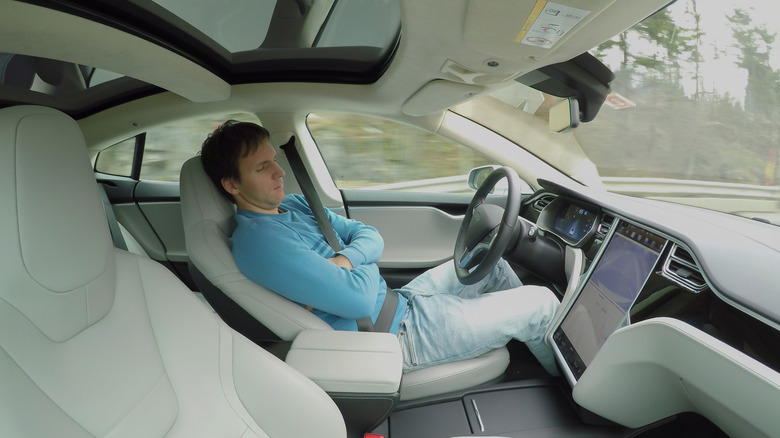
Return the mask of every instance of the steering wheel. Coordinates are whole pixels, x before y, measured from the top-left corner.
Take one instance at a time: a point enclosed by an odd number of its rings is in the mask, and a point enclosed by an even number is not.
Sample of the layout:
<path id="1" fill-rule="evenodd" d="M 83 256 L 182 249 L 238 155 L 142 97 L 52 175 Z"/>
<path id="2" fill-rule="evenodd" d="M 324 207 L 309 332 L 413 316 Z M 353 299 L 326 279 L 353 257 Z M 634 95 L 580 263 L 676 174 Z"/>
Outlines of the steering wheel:
<path id="1" fill-rule="evenodd" d="M 454 251 L 454 261 L 457 278 L 463 284 L 468 285 L 476 283 L 487 275 L 494 267 L 505 252 L 514 235 L 521 202 L 519 177 L 513 168 L 505 167 L 499 167 L 490 174 L 476 192 L 469 206 L 462 223 L 457 238 Z M 502 178 L 507 178 L 508 190 L 504 207 L 485 203 L 486 197 Z"/>

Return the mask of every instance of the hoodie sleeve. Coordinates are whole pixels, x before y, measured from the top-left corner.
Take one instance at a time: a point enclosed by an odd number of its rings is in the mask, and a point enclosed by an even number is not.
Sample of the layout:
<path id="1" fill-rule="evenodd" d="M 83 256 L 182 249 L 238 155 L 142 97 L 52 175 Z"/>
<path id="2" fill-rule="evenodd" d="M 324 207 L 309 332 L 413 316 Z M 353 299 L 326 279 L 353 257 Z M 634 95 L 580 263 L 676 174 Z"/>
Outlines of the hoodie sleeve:
<path id="1" fill-rule="evenodd" d="M 295 302 L 347 319 L 357 319 L 372 316 L 377 299 L 381 282 L 379 272 L 375 263 L 353 263 L 353 270 L 341 268 L 315 252 L 292 230 L 280 223 L 266 222 L 240 225 L 234 234 L 233 254 L 237 264 L 243 273 L 252 280 Z M 361 245 L 348 250 L 357 259 L 366 260 Z M 363 241 L 369 240 L 362 237 L 353 239 Z"/>

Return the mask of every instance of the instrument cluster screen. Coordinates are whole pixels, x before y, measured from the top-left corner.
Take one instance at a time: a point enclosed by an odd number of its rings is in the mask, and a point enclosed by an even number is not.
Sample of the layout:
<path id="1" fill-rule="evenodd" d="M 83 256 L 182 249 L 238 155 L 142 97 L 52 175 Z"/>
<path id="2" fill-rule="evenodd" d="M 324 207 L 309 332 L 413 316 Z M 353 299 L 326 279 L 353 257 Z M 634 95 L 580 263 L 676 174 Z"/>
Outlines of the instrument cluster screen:
<path id="1" fill-rule="evenodd" d="M 559 236 L 573 242 L 579 242 L 594 228 L 597 218 L 596 214 L 571 202 L 567 208 L 562 208 L 558 213 L 554 222 L 554 229 Z"/>

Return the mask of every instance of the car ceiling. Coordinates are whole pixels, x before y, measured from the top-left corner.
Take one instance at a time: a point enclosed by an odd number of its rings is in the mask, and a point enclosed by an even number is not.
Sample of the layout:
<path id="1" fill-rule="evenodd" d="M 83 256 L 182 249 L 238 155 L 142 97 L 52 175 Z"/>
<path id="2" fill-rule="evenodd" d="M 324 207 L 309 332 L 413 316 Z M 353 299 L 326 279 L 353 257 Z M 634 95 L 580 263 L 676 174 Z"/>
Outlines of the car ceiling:
<path id="1" fill-rule="evenodd" d="M 420 125 L 435 126 L 444 109 L 482 93 L 498 88 L 519 76 L 545 66 L 567 60 L 581 54 L 662 8 L 668 1 L 626 0 L 566 1 L 561 4 L 590 11 L 584 19 L 551 48 L 545 49 L 515 42 L 519 31 L 536 9 L 545 4 L 544 0 L 400 0 L 401 24 L 400 41 L 390 63 L 372 81 L 344 80 L 296 81 L 294 75 L 281 86 L 264 87 L 262 76 L 258 76 L 260 85 L 246 84 L 247 78 L 214 65 L 213 59 L 202 58 L 173 38 L 163 35 L 147 38 L 120 30 L 132 24 L 91 21 L 79 16 L 29 3 L 5 0 L 0 18 L 0 52 L 51 58 L 100 68 L 125 75 L 152 85 L 144 94 L 167 90 L 177 95 L 160 98 L 162 103 L 187 107 L 187 101 L 202 104 L 187 111 L 210 112 L 231 108 L 254 112 L 283 111 L 310 111 L 319 107 L 355 111 L 398 120 L 423 119 Z M 12 103 L 25 103 L 26 96 L 18 96 L 3 86 L 3 100 Z M 78 99 L 74 96 L 63 109 L 78 118 L 87 115 L 77 111 Z M 75 2 L 36 1 L 49 7 L 67 3 L 72 7 Z M 125 102 L 136 96 L 125 92 L 118 102 Z M 278 52 L 281 57 L 298 56 L 283 50 Z M 224 50 L 224 60 L 232 56 Z M 111 20 L 123 20 L 120 15 Z M 46 104 L 44 100 L 32 103 Z"/>

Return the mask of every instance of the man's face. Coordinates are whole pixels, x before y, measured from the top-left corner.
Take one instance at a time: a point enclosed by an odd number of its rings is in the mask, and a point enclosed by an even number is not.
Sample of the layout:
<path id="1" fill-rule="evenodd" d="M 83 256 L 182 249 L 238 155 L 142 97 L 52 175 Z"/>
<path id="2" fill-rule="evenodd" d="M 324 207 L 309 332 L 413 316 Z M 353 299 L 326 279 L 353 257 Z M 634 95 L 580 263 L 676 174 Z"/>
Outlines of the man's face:
<path id="1" fill-rule="evenodd" d="M 222 182 L 224 189 L 233 196 L 239 209 L 270 214 L 278 214 L 278 207 L 284 198 L 283 181 L 284 171 L 276 162 L 276 152 L 267 140 L 263 140 L 254 152 L 240 158 L 238 164 L 240 181 L 230 178 L 224 178 Z"/>

